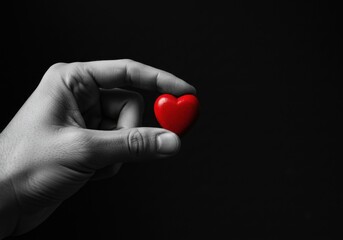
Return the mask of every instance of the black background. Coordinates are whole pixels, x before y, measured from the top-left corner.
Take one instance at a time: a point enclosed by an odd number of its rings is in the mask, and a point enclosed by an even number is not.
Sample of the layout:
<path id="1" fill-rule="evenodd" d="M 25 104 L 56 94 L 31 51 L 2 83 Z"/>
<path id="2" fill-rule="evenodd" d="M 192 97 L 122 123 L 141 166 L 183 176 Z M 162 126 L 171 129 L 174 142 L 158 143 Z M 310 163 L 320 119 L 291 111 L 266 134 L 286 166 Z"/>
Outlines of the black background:
<path id="1" fill-rule="evenodd" d="M 74 196 L 63 203 L 51 217 L 36 229 L 15 239 L 246 239 L 273 239 L 292 238 L 311 239 L 315 236 L 325 239 L 342 239 L 343 207 L 341 149 L 338 143 L 340 135 L 339 126 L 342 122 L 342 88 L 338 88 L 338 52 L 340 45 L 338 37 L 338 6 L 318 1 L 305 2 L 289 1 L 285 3 L 228 1 L 224 6 L 211 2 L 194 1 L 180 4 L 172 2 L 149 3 L 144 1 L 138 3 L 118 1 L 25 1 L 24 3 L 14 2 L 2 8 L 1 85 L 1 128 L 4 128 L 38 84 L 45 71 L 52 63 L 128 58 L 171 72 L 195 86 L 201 103 L 201 116 L 192 129 L 183 139 L 181 152 L 175 157 L 165 160 L 125 165 L 117 176 L 107 180 L 89 183 Z M 158 93 L 141 92 L 146 99 L 145 126 L 157 126 L 152 105 Z"/>

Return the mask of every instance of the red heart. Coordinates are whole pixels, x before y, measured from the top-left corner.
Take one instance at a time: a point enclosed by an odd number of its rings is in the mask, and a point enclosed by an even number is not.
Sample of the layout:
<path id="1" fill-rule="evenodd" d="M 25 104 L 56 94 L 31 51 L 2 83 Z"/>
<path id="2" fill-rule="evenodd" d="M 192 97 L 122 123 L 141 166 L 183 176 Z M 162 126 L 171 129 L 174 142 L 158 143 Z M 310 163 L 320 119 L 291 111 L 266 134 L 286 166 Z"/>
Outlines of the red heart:
<path id="1" fill-rule="evenodd" d="M 155 115 L 159 123 L 162 127 L 175 133 L 181 136 L 193 124 L 196 119 L 198 115 L 199 107 L 199 102 L 197 98 L 193 95 L 187 94 L 177 98 L 172 95 L 168 94 L 163 94 L 158 97 L 155 102 L 154 107 Z"/>

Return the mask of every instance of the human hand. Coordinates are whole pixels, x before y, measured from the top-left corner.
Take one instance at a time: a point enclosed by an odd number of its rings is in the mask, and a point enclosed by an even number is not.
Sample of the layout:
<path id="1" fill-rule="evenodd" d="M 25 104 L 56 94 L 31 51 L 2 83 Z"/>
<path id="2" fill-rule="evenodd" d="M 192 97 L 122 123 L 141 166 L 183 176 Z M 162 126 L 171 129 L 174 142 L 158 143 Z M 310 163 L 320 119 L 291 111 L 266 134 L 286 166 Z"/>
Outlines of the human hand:
<path id="1" fill-rule="evenodd" d="M 180 95 L 188 93 L 195 94 L 195 89 L 189 84 L 169 73 L 131 60 L 114 60 L 67 64 L 61 63 L 55 64 L 47 71 L 36 89 L 0 135 L 0 239 L 5 236 L 22 234 L 34 228 L 42 222 L 66 199 L 75 193 L 91 178 L 97 179 L 113 176 L 119 169 L 122 163 L 147 158 L 159 158 L 174 155 L 179 150 L 180 140 L 177 135 L 164 129 L 140 127 L 143 109 L 142 97 L 136 92 L 120 89 L 126 86 Z"/>

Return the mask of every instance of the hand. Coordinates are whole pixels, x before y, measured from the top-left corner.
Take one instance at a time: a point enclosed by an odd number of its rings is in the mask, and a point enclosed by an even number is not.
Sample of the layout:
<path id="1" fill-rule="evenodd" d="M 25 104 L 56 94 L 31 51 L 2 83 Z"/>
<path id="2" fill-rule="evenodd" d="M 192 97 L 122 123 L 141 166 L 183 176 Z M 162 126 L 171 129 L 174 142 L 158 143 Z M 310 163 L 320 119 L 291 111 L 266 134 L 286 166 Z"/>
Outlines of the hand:
<path id="1" fill-rule="evenodd" d="M 42 222 L 66 199 L 75 193 L 91 178 L 98 179 L 112 176 L 118 171 L 121 163 L 147 158 L 159 158 L 173 155 L 179 150 L 180 140 L 175 134 L 160 128 L 149 128 L 139 127 L 142 119 L 143 105 L 142 98 L 138 93 L 121 89 L 120 87 L 128 86 L 178 95 L 189 93 L 195 93 L 195 89 L 184 81 L 167 72 L 130 60 L 114 60 L 67 64 L 61 63 L 53 65 L 46 73 L 36 89 L 16 115 L 0 135 L 0 238 L 5 236 L 22 234 L 34 228 Z"/>

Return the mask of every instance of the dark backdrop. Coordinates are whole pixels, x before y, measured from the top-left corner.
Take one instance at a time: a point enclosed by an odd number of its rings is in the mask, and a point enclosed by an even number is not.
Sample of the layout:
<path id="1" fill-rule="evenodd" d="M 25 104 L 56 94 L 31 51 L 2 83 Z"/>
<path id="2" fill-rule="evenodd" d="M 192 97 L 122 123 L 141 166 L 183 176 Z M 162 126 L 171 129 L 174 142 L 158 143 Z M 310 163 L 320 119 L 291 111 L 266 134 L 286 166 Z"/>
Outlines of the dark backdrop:
<path id="1" fill-rule="evenodd" d="M 342 155 L 338 141 L 340 134 L 338 126 L 342 123 L 342 88 L 338 87 L 338 19 L 339 7 L 328 3 L 291 1 L 285 3 L 228 1 L 226 5 L 197 1 L 179 4 L 171 1 L 154 4 L 143 1 L 137 4 L 129 1 L 27 1 L 23 3 L 15 2 L 2 8 L 1 85 L 1 127 L 4 128 L 38 84 L 46 69 L 55 62 L 65 62 L 129 58 L 169 71 L 196 86 L 201 104 L 201 114 L 197 123 L 184 138 L 180 155 L 166 160 L 124 165 L 119 174 L 108 180 L 89 183 L 74 196 L 66 201 L 48 220 L 36 229 L 16 239 L 242 239 L 248 238 L 279 239 L 289 236 L 311 239 L 315 236 L 328 237 L 322 239 L 342 239 L 343 208 L 342 199 Z M 157 126 L 152 107 L 157 93 L 142 92 L 146 101 L 145 126 Z"/>

